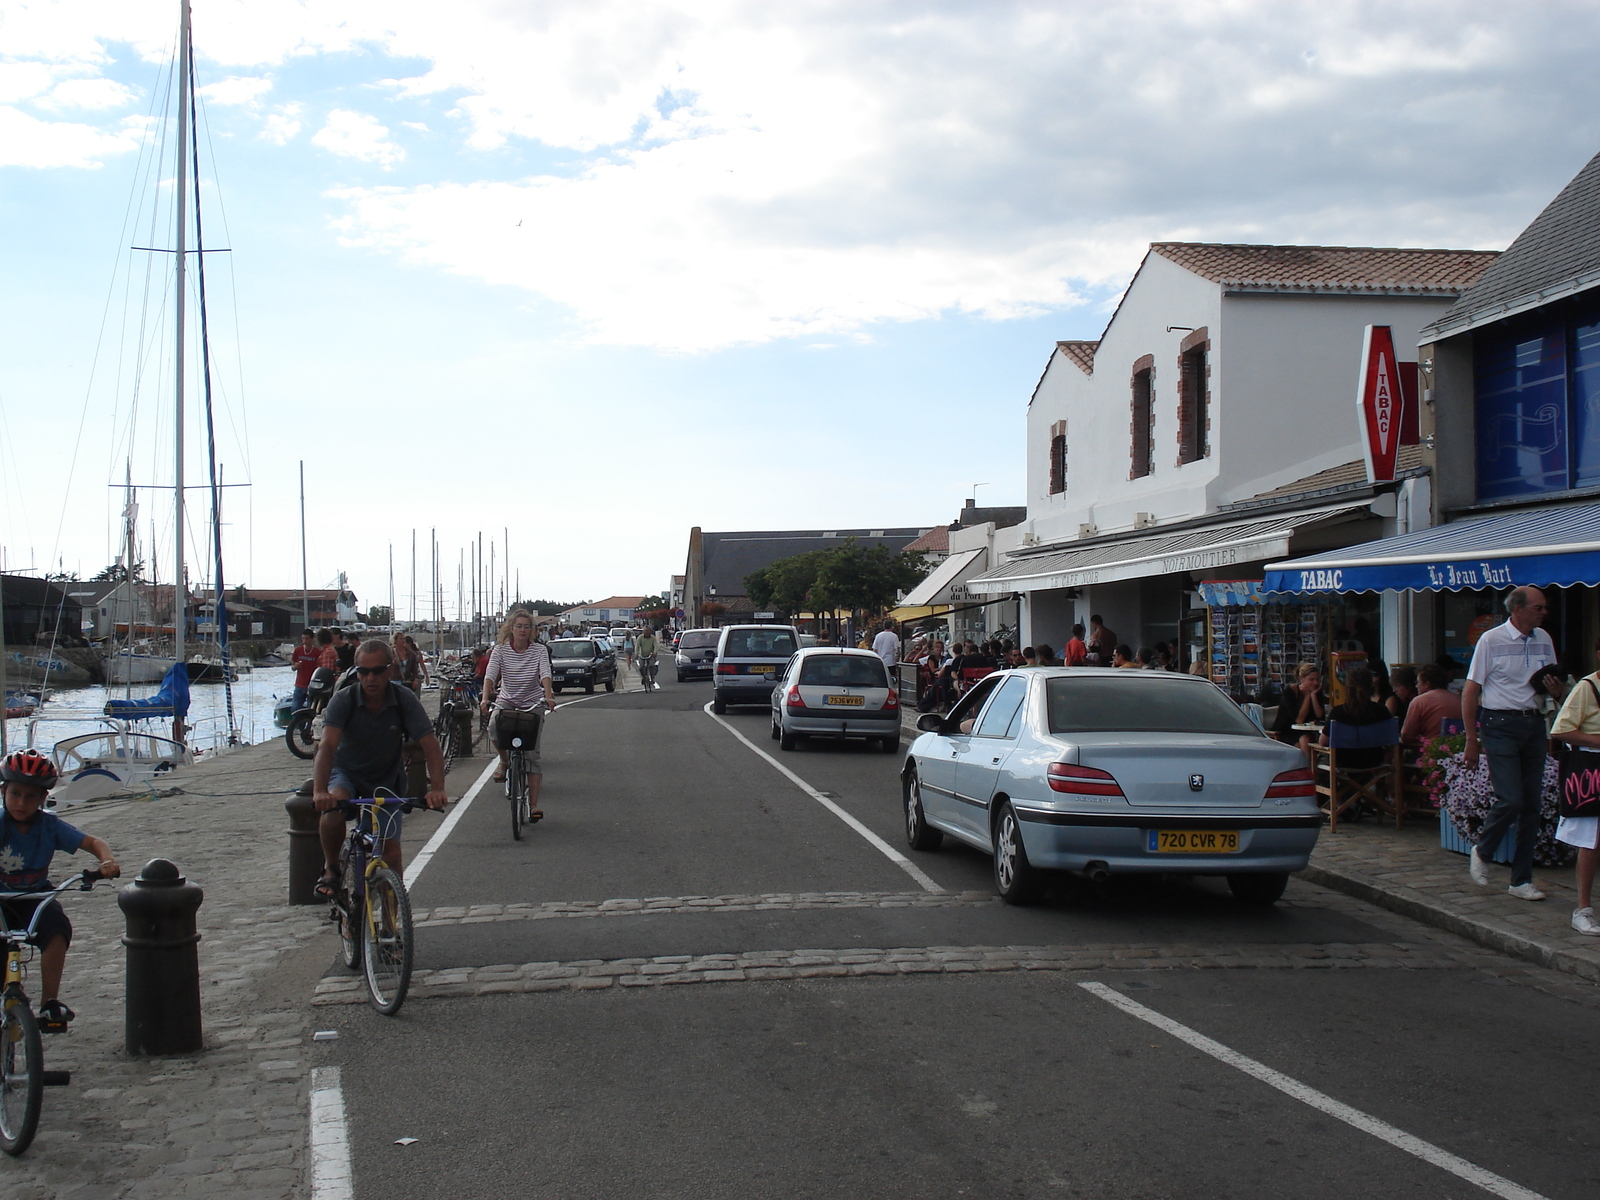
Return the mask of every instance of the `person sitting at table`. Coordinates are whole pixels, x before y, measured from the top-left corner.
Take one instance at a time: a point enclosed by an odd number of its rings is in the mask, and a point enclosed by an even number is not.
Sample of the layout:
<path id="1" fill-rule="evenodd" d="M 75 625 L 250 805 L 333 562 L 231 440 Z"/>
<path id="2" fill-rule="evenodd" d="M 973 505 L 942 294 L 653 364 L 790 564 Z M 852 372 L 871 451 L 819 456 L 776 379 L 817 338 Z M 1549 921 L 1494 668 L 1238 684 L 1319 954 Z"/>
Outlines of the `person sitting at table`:
<path id="1" fill-rule="evenodd" d="M 1298 746 L 1306 756 L 1309 765 L 1315 766 L 1309 731 L 1293 729 L 1295 725 L 1321 724 L 1327 719 L 1327 702 L 1322 693 L 1320 668 L 1314 662 L 1301 662 L 1296 669 L 1296 686 L 1282 697 L 1272 732 L 1279 741 Z"/>
<path id="2" fill-rule="evenodd" d="M 1332 708 L 1327 720 L 1346 725 L 1363 726 L 1379 724 L 1393 719 L 1387 708 L 1373 699 L 1374 679 L 1370 669 L 1362 666 L 1351 667 L 1345 677 L 1346 699 L 1344 703 Z M 1380 747 L 1365 747 L 1339 750 L 1339 764 L 1341 769 L 1366 770 L 1382 766 L 1388 751 Z M 1325 748 L 1329 743 L 1327 730 L 1325 726 L 1318 743 Z"/>
<path id="3" fill-rule="evenodd" d="M 1390 673 L 1391 691 L 1384 703 L 1390 714 L 1404 722 L 1409 706 L 1416 697 L 1418 676 L 1416 668 L 1406 665 L 1394 667 Z"/>
<path id="4" fill-rule="evenodd" d="M 1408 707 L 1401 731 L 1402 744 L 1413 749 L 1418 748 L 1424 740 L 1440 735 L 1442 722 L 1447 720 L 1458 721 L 1462 719 L 1461 697 L 1449 689 L 1449 674 L 1437 664 L 1429 663 L 1418 669 L 1418 694 Z"/>

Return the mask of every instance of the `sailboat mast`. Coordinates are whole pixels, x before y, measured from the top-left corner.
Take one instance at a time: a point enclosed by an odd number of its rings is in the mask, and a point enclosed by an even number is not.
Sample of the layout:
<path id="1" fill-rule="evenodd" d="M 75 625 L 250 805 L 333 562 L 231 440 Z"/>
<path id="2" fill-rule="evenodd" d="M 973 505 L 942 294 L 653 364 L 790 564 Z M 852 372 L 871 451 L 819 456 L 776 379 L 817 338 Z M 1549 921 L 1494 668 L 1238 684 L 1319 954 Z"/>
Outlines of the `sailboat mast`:
<path id="1" fill-rule="evenodd" d="M 310 628 L 309 613 L 307 558 L 306 547 L 306 526 L 304 476 L 304 463 L 301 459 L 299 463 L 300 507 L 300 526 L 302 558 L 302 629 Z"/>
<path id="2" fill-rule="evenodd" d="M 175 199 L 176 225 L 175 260 L 175 493 L 174 654 L 179 663 L 186 662 L 185 531 L 185 448 L 185 325 L 187 228 L 187 175 L 189 144 L 189 108 L 190 8 L 188 0 L 180 0 L 180 43 L 178 59 L 178 128 Z M 174 738 L 182 742 L 182 721 L 174 720 Z"/>

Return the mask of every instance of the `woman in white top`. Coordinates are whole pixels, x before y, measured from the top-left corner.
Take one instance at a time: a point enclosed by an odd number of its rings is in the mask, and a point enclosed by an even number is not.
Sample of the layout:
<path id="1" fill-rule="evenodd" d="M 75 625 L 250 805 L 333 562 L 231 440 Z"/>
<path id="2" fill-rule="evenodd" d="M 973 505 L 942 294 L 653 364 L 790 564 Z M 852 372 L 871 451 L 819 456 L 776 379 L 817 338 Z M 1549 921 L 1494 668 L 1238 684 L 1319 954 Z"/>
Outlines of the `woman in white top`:
<path id="1" fill-rule="evenodd" d="M 1592 890 L 1597 866 L 1600 862 L 1600 817 L 1562 817 L 1555 836 L 1558 840 L 1578 848 L 1576 876 L 1579 892 L 1578 907 L 1572 915 L 1571 924 L 1577 932 L 1592 936 L 1600 935 L 1600 922 L 1596 922 L 1592 907 Z M 1552 737 L 1573 746 L 1600 750 L 1600 670 L 1588 676 L 1570 691 L 1552 727 Z M 1595 650 L 1600 660 L 1600 642 Z"/>
<path id="2" fill-rule="evenodd" d="M 553 713 L 555 706 L 549 654 L 547 648 L 533 639 L 533 618 L 526 610 L 515 610 L 501 627 L 486 668 L 482 708 L 486 714 L 493 705 L 496 714 L 505 709 L 537 709 L 541 704 Z M 541 726 L 531 749 L 525 751 L 532 821 L 540 819 L 539 796 L 542 780 L 540 761 L 542 719 L 536 711 L 533 715 L 536 724 Z M 491 724 L 491 734 L 499 751 L 500 763 L 494 778 L 499 783 L 505 779 L 507 750 L 500 746 L 496 728 Z"/>

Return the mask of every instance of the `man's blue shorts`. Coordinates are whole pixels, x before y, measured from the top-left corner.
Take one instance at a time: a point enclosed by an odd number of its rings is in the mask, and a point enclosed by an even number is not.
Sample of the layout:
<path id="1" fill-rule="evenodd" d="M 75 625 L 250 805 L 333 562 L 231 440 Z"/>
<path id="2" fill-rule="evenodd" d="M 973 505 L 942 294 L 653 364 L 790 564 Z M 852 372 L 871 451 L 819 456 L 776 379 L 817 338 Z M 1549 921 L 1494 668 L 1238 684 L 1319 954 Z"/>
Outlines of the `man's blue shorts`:
<path id="1" fill-rule="evenodd" d="M 386 803 L 374 809 L 378 834 L 382 840 L 398 840 L 401 834 L 403 814 L 398 803 Z M 344 790 L 354 799 L 369 795 L 373 788 L 369 785 L 358 784 L 339 768 L 334 766 L 329 775 L 329 791 Z"/>
<path id="2" fill-rule="evenodd" d="M 57 934 L 63 936 L 69 946 L 72 938 L 72 926 L 61 905 L 55 898 L 45 901 L 36 929 L 36 944 L 42 948 Z M 6 901 L 0 898 L 0 913 L 3 917 L 7 928 L 13 930 L 24 929 L 32 919 L 35 909 L 41 902 L 37 900 Z M 52 889 L 54 884 L 46 883 L 40 886 L 40 891 Z"/>

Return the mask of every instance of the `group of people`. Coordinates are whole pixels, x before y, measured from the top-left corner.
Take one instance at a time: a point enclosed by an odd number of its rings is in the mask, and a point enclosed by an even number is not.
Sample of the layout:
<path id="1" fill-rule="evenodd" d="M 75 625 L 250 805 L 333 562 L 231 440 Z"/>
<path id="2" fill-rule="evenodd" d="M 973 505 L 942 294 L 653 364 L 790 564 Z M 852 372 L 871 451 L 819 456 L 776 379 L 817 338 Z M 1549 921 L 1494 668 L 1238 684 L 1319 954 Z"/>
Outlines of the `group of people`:
<path id="1" fill-rule="evenodd" d="M 346 638 L 343 630 L 335 626 L 318 629 L 305 628 L 290 660 L 296 672 L 291 706 L 296 710 L 304 707 L 312 675 L 318 668 L 328 668 L 343 673 L 355 665 L 357 642 Z M 394 679 L 418 694 L 429 681 L 428 664 L 411 634 L 395 632 L 390 645 L 394 666 Z"/>

